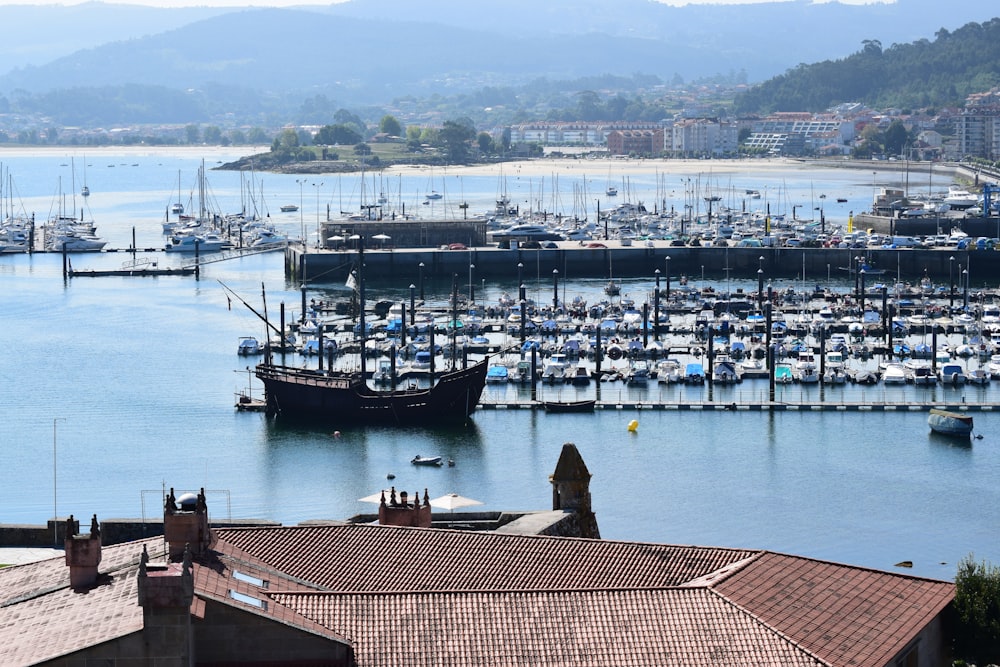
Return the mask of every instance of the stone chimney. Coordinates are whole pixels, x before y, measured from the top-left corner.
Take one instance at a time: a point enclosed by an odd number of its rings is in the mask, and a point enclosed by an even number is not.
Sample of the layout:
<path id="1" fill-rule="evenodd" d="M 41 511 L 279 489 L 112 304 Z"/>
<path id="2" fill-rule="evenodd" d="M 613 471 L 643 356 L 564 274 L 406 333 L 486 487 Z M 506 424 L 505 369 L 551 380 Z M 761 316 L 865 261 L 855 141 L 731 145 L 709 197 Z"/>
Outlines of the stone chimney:
<path id="1" fill-rule="evenodd" d="M 553 474 L 549 478 L 553 488 L 553 510 L 571 511 L 577 513 L 581 537 L 600 538 L 596 518 L 591 507 L 591 495 L 588 487 L 591 475 L 575 445 L 571 443 L 565 443 Z"/>
<path id="2" fill-rule="evenodd" d="M 65 563 L 70 569 L 70 586 L 75 590 L 83 590 L 91 588 L 96 584 L 98 577 L 98 566 L 101 561 L 102 553 L 102 546 L 100 528 L 95 514 L 92 519 L 90 535 L 86 536 L 78 535 L 79 523 L 71 514 L 66 523 L 65 554 Z"/>
<path id="3" fill-rule="evenodd" d="M 148 553 L 144 544 L 137 579 L 138 603 L 143 609 L 143 636 L 147 656 L 154 659 L 161 658 L 167 663 L 181 665 L 193 664 L 191 609 L 194 598 L 194 583 L 190 550 L 183 550 L 182 563 L 150 563 Z"/>
<path id="4" fill-rule="evenodd" d="M 182 495 L 180 499 L 176 499 L 172 488 L 165 500 L 164 511 L 164 538 L 168 546 L 169 560 L 177 560 L 182 556 L 186 549 L 190 549 L 192 556 L 203 556 L 215 542 L 209 527 L 207 506 L 203 487 L 197 495 L 190 493 Z"/>
<path id="5" fill-rule="evenodd" d="M 417 527 L 428 528 L 432 526 L 431 509 L 428 493 L 425 488 L 422 505 L 419 493 L 415 493 L 413 503 L 409 503 L 407 492 L 401 491 L 397 502 L 395 487 L 390 489 L 390 499 L 386 500 L 384 490 L 379 509 L 379 524 L 384 525 Z"/>

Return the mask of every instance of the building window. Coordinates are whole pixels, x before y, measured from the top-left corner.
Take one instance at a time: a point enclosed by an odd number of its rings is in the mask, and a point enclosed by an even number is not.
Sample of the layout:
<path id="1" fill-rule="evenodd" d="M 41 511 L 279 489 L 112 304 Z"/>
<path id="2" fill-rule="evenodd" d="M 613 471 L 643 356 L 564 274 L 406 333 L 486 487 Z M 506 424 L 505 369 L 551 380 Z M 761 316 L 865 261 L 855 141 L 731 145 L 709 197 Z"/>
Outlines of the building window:
<path id="1" fill-rule="evenodd" d="M 229 597 L 240 602 L 254 607 L 264 611 L 267 611 L 267 602 L 251 596 L 229 589 Z"/>
<path id="2" fill-rule="evenodd" d="M 256 587 L 265 589 L 269 587 L 269 582 L 254 576 L 242 572 L 234 569 L 233 574 L 233 578 L 246 583 L 256 586 Z"/>

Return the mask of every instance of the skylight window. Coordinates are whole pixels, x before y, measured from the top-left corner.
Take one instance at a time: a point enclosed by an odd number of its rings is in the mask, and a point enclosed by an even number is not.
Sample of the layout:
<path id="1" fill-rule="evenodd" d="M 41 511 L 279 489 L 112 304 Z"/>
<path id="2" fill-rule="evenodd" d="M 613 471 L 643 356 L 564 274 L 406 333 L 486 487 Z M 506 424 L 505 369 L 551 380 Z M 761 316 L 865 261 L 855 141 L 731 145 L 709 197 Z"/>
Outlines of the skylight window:
<path id="1" fill-rule="evenodd" d="M 260 588 L 268 588 L 269 582 L 260 578 L 244 573 L 238 570 L 233 570 L 233 577 L 238 580 Z"/>
<path id="2" fill-rule="evenodd" d="M 267 610 L 267 602 L 251 596 L 229 589 L 229 595 L 232 599 L 265 611 Z"/>

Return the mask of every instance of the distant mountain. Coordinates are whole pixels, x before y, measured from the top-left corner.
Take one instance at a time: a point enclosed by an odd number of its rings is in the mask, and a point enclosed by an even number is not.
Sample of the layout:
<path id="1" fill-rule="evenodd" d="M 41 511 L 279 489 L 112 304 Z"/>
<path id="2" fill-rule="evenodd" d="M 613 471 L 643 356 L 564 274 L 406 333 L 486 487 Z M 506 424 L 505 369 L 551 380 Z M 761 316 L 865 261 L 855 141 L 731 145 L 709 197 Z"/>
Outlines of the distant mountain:
<path id="1" fill-rule="evenodd" d="M 134 5 L 109 4 L 100 2 L 89 2 L 75 5 L 36 5 L 0 4 L 0 25 L 3 29 L 0 45 L 0 74 L 18 67 L 42 65 L 80 50 L 92 48 L 114 41 L 137 39 L 189 24 L 206 18 L 233 11 L 225 8 L 195 7 L 168 9 Z"/>
<path id="2" fill-rule="evenodd" d="M 0 7 L 0 22 L 5 28 L 0 54 L 18 53 L 5 62 L 23 62 L 29 53 L 36 57 L 0 76 L 0 97 L 15 92 L 58 100 L 86 89 L 120 97 L 127 86 L 137 96 L 144 86 L 156 86 L 164 100 L 172 96 L 177 104 L 149 105 L 149 115 L 185 123 L 209 102 L 221 110 L 237 100 L 259 100 L 259 108 L 240 111 L 264 115 L 275 111 L 275 104 L 322 95 L 344 106 L 379 105 L 404 96 L 449 95 L 543 79 L 552 81 L 607 74 L 629 77 L 639 73 L 670 81 L 678 77 L 688 81 L 723 74 L 760 82 L 804 63 L 845 57 L 859 49 L 865 40 L 879 40 L 885 45 L 929 39 L 940 29 L 952 30 L 968 22 L 987 20 L 980 0 L 951 0 L 945 12 L 936 0 L 900 0 L 894 4 L 850 5 L 799 0 L 743 5 L 691 5 L 676 8 L 648 0 L 419 0 L 355 0 L 330 6 L 289 9 L 215 9 L 167 10 L 92 3 L 76 6 Z M 198 105 L 184 103 L 183 97 L 201 96 Z M 127 94 L 123 110 L 136 102 Z M 58 118 L 68 123 L 69 109 Z"/>

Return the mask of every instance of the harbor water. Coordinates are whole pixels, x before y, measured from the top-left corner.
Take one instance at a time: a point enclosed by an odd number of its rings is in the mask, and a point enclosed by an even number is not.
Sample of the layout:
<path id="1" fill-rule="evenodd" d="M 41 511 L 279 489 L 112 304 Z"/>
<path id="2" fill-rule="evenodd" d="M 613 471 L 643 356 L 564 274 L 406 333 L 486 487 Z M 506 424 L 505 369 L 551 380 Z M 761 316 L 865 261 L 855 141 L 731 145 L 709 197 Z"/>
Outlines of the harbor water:
<path id="1" fill-rule="evenodd" d="M 0 522 L 42 524 L 54 514 L 122 518 L 159 516 L 163 487 L 206 488 L 215 518 L 264 518 L 289 524 L 311 519 L 340 519 L 376 509 L 357 500 L 388 486 L 437 496 L 452 492 L 482 501 L 484 510 L 531 510 L 551 507 L 550 475 L 564 441 L 577 444 L 591 472 L 593 503 L 603 538 L 767 549 L 948 580 L 964 555 L 1000 562 L 995 530 L 1000 514 L 1000 416 L 990 411 L 974 413 L 979 440 L 960 442 L 930 434 L 925 412 L 599 410 L 592 414 L 551 414 L 528 410 L 479 410 L 466 428 L 430 429 L 299 427 L 233 409 L 237 392 L 260 392 L 249 371 L 255 359 L 236 356 L 240 336 L 264 336 L 260 320 L 228 294 L 223 284 L 273 316 L 283 302 L 290 318 L 299 310 L 300 287 L 285 280 L 280 252 L 208 264 L 198 279 L 189 276 L 61 278 L 61 257 L 51 254 L 0 256 L 3 313 L 0 399 L 6 408 L 4 464 L 0 470 Z M 194 174 L 199 157 L 132 154 L 76 158 L 76 171 L 86 158 L 95 222 L 112 247 L 128 247 L 134 226 L 140 248 L 163 244 L 158 224 L 176 193 L 177 171 Z M 825 400 L 909 402 L 933 399 L 949 403 L 996 401 L 1000 388 L 844 387 L 825 389 Z M 37 211 L 68 160 L 66 155 L 0 157 Z M 707 388 L 650 383 L 646 388 L 603 384 L 601 398 L 635 402 L 705 400 Z M 863 173 L 789 172 L 767 176 L 802 194 L 820 179 L 843 183 L 845 197 L 870 198 Z M 263 175 L 265 196 L 285 204 L 320 192 L 287 176 Z M 748 402 L 767 392 L 765 380 L 714 388 L 713 400 Z M 468 199 L 487 206 L 496 193 L 494 174 L 462 178 Z M 73 256 L 74 268 L 113 268 L 130 259 L 124 252 Z M 488 385 L 483 401 L 526 400 L 526 388 Z M 231 205 L 239 200 L 240 174 L 210 174 Z M 291 232 L 306 227 L 315 210 L 270 216 Z M 516 290 L 515 279 L 482 284 L 479 298 L 486 301 Z M 542 387 L 543 397 L 566 401 L 597 388 Z M 455 467 L 415 467 L 408 462 L 417 454 L 453 458 Z M 375 283 L 371 298 L 405 299 L 408 287 Z M 791 385 L 786 400 L 818 401 L 821 388 Z M 597 283 L 579 280 L 562 285 L 568 296 L 594 293 Z M 428 300 L 445 301 L 451 284 L 428 283 Z M 348 293 L 340 284 L 316 290 L 315 298 L 335 299 Z M 652 281 L 625 281 L 622 293 L 645 294 Z M 134 169 L 126 183 L 108 175 Z M 912 569 L 895 568 L 901 561 L 913 561 Z M 761 183 L 749 170 L 740 178 Z"/>

